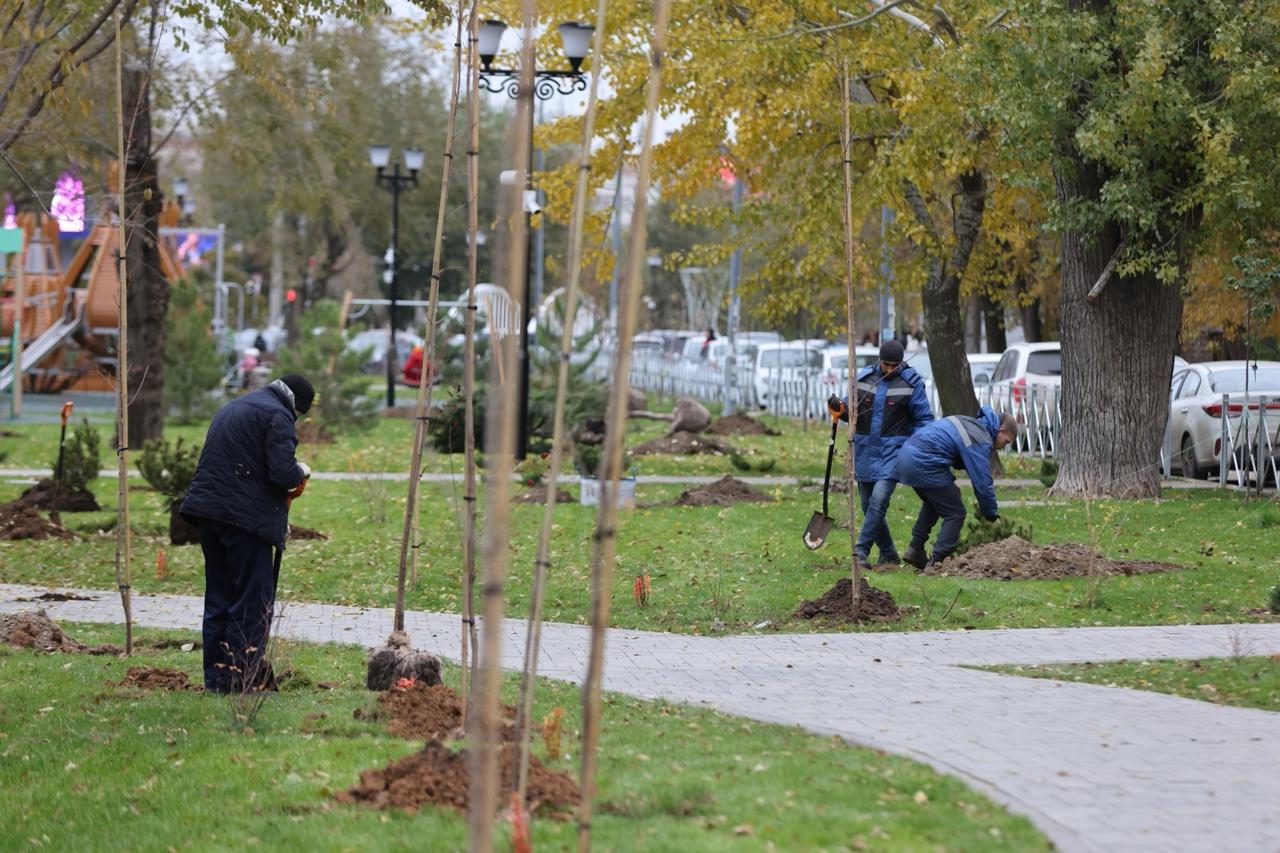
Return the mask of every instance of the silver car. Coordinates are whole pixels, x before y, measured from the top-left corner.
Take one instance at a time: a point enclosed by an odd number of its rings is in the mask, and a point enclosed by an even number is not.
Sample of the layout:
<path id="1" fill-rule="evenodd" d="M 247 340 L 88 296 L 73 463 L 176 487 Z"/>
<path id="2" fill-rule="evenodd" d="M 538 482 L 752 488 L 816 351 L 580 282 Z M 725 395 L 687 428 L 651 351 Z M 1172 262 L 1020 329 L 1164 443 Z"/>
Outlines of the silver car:
<path id="1" fill-rule="evenodd" d="M 1263 415 L 1260 398 L 1267 398 L 1265 417 L 1267 437 L 1262 438 L 1270 459 L 1275 460 L 1280 451 L 1277 447 L 1277 435 L 1280 430 L 1280 362 L 1260 361 L 1222 361 L 1191 364 L 1175 371 L 1171 385 L 1169 432 L 1170 449 L 1184 476 L 1196 478 L 1218 473 L 1222 449 L 1223 417 L 1227 417 L 1227 428 L 1233 442 L 1239 445 L 1258 435 L 1257 426 Z M 1250 437 L 1243 436 L 1241 428 L 1245 404 L 1246 370 L 1248 382 Z M 1226 412 L 1223 403 L 1224 393 L 1227 397 Z"/>

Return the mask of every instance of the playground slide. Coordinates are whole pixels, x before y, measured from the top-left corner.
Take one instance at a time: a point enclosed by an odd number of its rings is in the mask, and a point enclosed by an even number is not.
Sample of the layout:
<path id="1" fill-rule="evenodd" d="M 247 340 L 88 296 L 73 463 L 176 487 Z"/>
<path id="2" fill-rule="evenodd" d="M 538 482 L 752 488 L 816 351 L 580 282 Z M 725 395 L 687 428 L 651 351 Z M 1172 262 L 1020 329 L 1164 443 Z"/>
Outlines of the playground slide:
<path id="1" fill-rule="evenodd" d="M 49 328 L 23 349 L 23 365 L 29 368 L 37 364 L 66 341 L 82 323 L 79 314 L 68 319 L 63 319 Z M 14 378 L 14 364 L 10 363 L 0 370 L 0 393 L 10 388 Z"/>

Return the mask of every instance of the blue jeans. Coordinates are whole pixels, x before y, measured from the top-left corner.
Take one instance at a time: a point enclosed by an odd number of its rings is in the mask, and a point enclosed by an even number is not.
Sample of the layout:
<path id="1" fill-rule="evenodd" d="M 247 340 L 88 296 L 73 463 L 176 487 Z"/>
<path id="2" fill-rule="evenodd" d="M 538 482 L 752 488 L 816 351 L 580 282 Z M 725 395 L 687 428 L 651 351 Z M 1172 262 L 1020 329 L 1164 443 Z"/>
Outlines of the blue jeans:
<path id="1" fill-rule="evenodd" d="M 920 513 L 912 531 L 912 545 L 922 550 L 934 526 L 941 517 L 942 524 L 935 542 L 931 560 L 940 561 L 955 551 L 966 515 L 966 511 L 959 488 L 953 483 L 947 486 L 933 487 L 914 487 L 915 491 L 922 501 Z"/>
<path id="2" fill-rule="evenodd" d="M 897 485 L 896 480 L 879 480 L 877 481 L 859 481 L 858 485 L 864 518 L 856 545 L 856 552 L 858 556 L 865 558 L 869 556 L 872 545 L 878 546 L 881 560 L 886 562 L 897 558 L 897 551 L 885 519 L 890 500 Z"/>

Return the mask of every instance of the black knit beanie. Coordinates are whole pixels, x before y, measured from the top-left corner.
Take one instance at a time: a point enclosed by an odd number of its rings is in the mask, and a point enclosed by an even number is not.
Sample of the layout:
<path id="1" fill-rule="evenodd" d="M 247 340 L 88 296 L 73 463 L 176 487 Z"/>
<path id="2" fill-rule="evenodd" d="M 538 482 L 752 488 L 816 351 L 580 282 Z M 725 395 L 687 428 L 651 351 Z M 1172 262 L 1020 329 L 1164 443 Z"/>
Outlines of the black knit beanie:
<path id="1" fill-rule="evenodd" d="M 881 344 L 879 351 L 879 360 L 888 363 L 893 364 L 902 363 L 904 356 L 904 349 L 901 343 L 895 339 L 888 339 Z"/>
<path id="2" fill-rule="evenodd" d="M 280 379 L 293 392 L 295 409 L 302 414 L 306 414 L 310 409 L 316 393 L 311 383 L 304 377 L 298 374 L 289 374 Z"/>

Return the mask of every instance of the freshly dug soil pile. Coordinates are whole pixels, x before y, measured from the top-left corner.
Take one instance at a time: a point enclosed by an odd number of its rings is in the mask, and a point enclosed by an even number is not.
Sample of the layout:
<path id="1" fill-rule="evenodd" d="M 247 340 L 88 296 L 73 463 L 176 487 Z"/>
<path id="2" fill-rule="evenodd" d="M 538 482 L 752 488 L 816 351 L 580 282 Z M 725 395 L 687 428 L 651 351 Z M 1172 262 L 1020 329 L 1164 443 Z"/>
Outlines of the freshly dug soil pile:
<path id="1" fill-rule="evenodd" d="M 714 436 L 698 435 L 688 432 L 680 431 L 642 443 L 633 448 L 632 452 L 637 455 L 666 454 L 680 455 L 713 454 L 729 455 L 734 449 L 721 439 Z"/>
<path id="2" fill-rule="evenodd" d="M 538 485 L 513 497 L 513 502 L 522 503 L 545 504 L 547 493 L 546 483 L 539 483 Z M 569 492 L 563 489 L 557 488 L 556 503 L 572 503 L 576 501 Z"/>
<path id="3" fill-rule="evenodd" d="M 734 414 L 718 418 L 709 425 L 707 432 L 718 435 L 763 435 L 778 436 L 779 432 L 741 412 L 735 412 Z"/>
<path id="4" fill-rule="evenodd" d="M 125 676 L 118 684 L 122 686 L 148 690 L 159 690 L 180 691 L 203 690 L 202 686 L 191 683 L 187 673 L 179 670 L 141 665 L 129 667 Z"/>
<path id="5" fill-rule="evenodd" d="M 851 597 L 852 583 L 850 577 L 843 577 L 820 598 L 805 602 L 793 613 L 796 617 L 808 619 L 821 618 L 839 621 L 867 622 L 876 621 L 895 621 L 900 618 L 900 611 L 890 593 L 870 586 L 865 577 L 860 578 L 861 597 L 859 611 L 853 614 Z"/>
<path id="6" fill-rule="evenodd" d="M 47 592 L 28 598 L 17 598 L 12 600 L 23 602 L 54 602 L 77 601 L 93 601 L 98 599 L 91 596 L 84 596 L 73 593 L 53 592 Z"/>
<path id="7" fill-rule="evenodd" d="M 358 719 L 389 718 L 388 733 L 411 740 L 444 740 L 460 733 L 463 719 L 463 711 L 459 696 L 452 688 L 441 684 L 428 685 L 420 681 L 404 691 L 395 689 L 382 692 L 377 699 L 378 708 L 372 713 L 357 707 L 353 715 Z M 515 706 L 502 705 L 500 713 L 503 741 L 514 739 L 516 712 Z"/>
<path id="8" fill-rule="evenodd" d="M 47 652 L 102 654 L 120 654 L 123 650 L 113 645 L 90 647 L 76 641 L 65 633 L 43 610 L 33 611 L 22 611 L 10 614 L 0 614 L 0 641 L 21 648 L 31 648 Z"/>
<path id="9" fill-rule="evenodd" d="M 64 487 L 55 491 L 53 478 L 46 478 L 23 491 L 18 501 L 33 507 L 51 510 L 55 509 L 70 512 L 82 512 L 99 511 L 100 507 L 94 495 L 85 489 L 72 491 Z"/>
<path id="10" fill-rule="evenodd" d="M 731 476 L 727 475 L 712 483 L 683 492 L 675 502 L 676 506 L 727 506 L 741 502 L 771 502 L 770 497 L 746 483 Z"/>
<path id="11" fill-rule="evenodd" d="M 1001 580 L 1028 579 L 1055 579 L 1093 575 L 1129 575 L 1175 571 L 1181 567 L 1172 564 L 1109 559 L 1087 545 L 1076 543 L 1052 544 L 1038 547 L 1016 535 L 1003 540 L 974 548 L 926 569 L 925 574 Z"/>
<path id="12" fill-rule="evenodd" d="M 436 740 L 431 740 L 417 753 L 392 762 L 383 768 L 362 771 L 358 784 L 344 791 L 335 792 L 335 797 L 339 802 L 365 804 L 378 808 L 396 807 L 414 812 L 425 804 L 447 805 L 463 812 L 467 809 L 469 788 L 468 750 L 454 752 Z M 546 768 L 535 755 L 529 755 L 528 793 L 530 812 L 546 817 L 566 820 L 581 799 L 576 781 L 567 774 Z M 506 807 L 513 789 L 514 746 L 505 746 L 500 753 L 500 781 L 499 810 Z"/>
<path id="13" fill-rule="evenodd" d="M 329 537 L 326 535 L 314 529 L 299 526 L 290 524 L 289 529 L 289 540 L 318 540 L 327 541 Z"/>
<path id="14" fill-rule="evenodd" d="M 41 540 L 50 538 L 69 539 L 73 538 L 73 534 L 64 527 L 40 514 L 37 509 L 21 501 L 17 500 L 0 506 L 0 540 Z"/>

